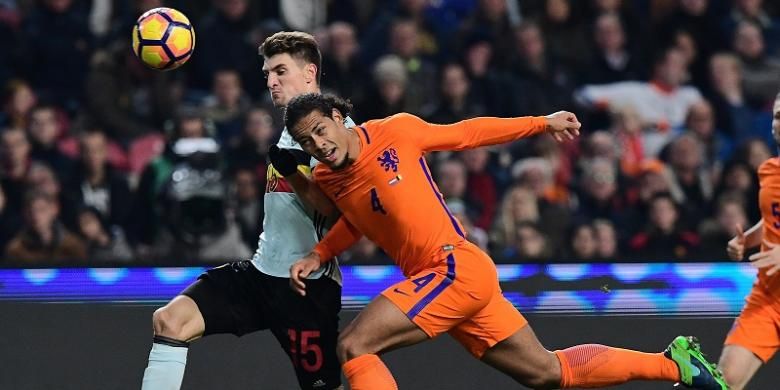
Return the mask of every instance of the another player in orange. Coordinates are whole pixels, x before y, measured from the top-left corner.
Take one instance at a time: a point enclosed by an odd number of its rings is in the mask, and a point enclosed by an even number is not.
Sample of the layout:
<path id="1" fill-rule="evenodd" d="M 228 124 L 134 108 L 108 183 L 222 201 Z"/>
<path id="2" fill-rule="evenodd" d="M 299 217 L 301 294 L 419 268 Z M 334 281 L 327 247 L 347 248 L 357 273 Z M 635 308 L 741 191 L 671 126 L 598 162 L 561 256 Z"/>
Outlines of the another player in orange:
<path id="1" fill-rule="evenodd" d="M 720 357 L 719 366 L 732 389 L 742 390 L 761 366 L 768 361 L 780 348 L 780 215 L 780 158 L 774 157 L 765 161 L 758 169 L 760 187 L 759 202 L 762 219 L 743 234 L 741 227 L 737 227 L 738 234 L 729 241 L 727 249 L 730 257 L 734 260 L 742 260 L 746 249 L 753 248 L 761 245 L 761 252 L 749 256 L 752 266 L 759 269 L 758 277 L 742 311 L 736 320 L 724 343 L 724 349 Z M 780 147 L 780 93 L 775 100 L 773 110 L 772 133 L 776 142 Z"/>
<path id="2" fill-rule="evenodd" d="M 424 157 L 425 152 L 444 150 L 460 150 L 501 143 L 547 132 L 560 141 L 578 136 L 580 125 L 574 113 L 560 112 L 545 117 L 501 118 L 476 118 L 449 125 L 432 125 L 410 114 L 399 114 L 384 119 L 368 121 L 363 126 L 347 128 L 341 120 L 351 109 L 349 104 L 334 96 L 307 93 L 294 99 L 286 107 L 286 125 L 292 136 L 309 153 L 322 163 L 315 168 L 314 181 L 343 213 L 338 223 L 312 252 L 291 267 L 291 283 L 301 294 L 305 294 L 305 277 L 327 260 L 348 247 L 364 234 L 378 245 L 396 261 L 408 279 L 390 287 L 372 301 L 342 333 L 338 348 L 343 370 L 353 390 L 380 390 L 397 388 L 394 378 L 377 355 L 385 351 L 418 343 L 447 332 L 477 358 L 505 373 L 526 386 L 539 389 L 582 387 L 603 387 L 637 379 L 665 380 L 703 389 L 728 389 L 717 370 L 703 358 L 692 338 L 677 337 L 664 353 L 645 353 L 599 345 L 581 345 L 551 353 L 541 345 L 525 319 L 501 293 L 495 267 L 488 255 L 466 240 L 463 228 L 448 210 L 432 178 Z"/>

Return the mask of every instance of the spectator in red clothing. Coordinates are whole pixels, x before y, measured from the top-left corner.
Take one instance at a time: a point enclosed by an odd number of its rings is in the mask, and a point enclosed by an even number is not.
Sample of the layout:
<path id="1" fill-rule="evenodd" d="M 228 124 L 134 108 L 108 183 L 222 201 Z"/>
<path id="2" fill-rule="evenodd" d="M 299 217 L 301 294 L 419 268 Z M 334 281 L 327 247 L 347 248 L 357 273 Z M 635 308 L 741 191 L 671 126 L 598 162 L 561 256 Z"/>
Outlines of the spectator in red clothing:
<path id="1" fill-rule="evenodd" d="M 484 148 L 470 149 L 460 152 L 460 156 L 465 165 L 467 173 L 466 195 L 467 199 L 471 200 L 475 205 L 479 205 L 473 220 L 474 225 L 484 229 L 489 229 L 493 221 L 497 206 L 497 191 L 495 179 L 492 174 L 488 171 L 488 164 L 490 156 L 488 149 Z"/>
<path id="2" fill-rule="evenodd" d="M 637 260 L 647 260 L 651 259 L 658 260 L 666 259 L 671 260 L 685 260 L 697 257 L 695 251 L 699 244 L 699 238 L 697 234 L 680 228 L 680 215 L 677 204 L 669 193 L 655 194 L 650 201 L 647 218 L 648 222 L 645 230 L 635 235 L 628 243 L 629 256 Z"/>
<path id="3" fill-rule="evenodd" d="M 620 170 L 623 175 L 629 178 L 636 178 L 641 172 L 641 167 L 645 157 L 642 139 L 642 129 L 640 119 L 638 115 L 634 109 L 630 107 L 618 107 L 612 110 L 612 122 L 613 126 L 610 130 L 614 137 L 620 154 L 619 158 Z"/>

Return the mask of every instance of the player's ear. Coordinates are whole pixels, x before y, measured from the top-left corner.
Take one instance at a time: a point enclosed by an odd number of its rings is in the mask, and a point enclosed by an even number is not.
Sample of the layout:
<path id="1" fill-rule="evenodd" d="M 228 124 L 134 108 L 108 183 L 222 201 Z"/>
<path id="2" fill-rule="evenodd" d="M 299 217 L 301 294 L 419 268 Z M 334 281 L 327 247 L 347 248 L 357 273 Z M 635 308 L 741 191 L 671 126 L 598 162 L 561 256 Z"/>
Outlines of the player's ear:
<path id="1" fill-rule="evenodd" d="M 306 66 L 306 70 L 305 75 L 306 73 L 305 81 L 308 83 L 316 82 L 317 68 L 316 64 L 310 63 Z"/>
<path id="2" fill-rule="evenodd" d="M 342 114 L 338 109 L 334 108 L 332 110 L 331 116 L 334 121 L 338 123 L 342 123 L 344 118 Z"/>

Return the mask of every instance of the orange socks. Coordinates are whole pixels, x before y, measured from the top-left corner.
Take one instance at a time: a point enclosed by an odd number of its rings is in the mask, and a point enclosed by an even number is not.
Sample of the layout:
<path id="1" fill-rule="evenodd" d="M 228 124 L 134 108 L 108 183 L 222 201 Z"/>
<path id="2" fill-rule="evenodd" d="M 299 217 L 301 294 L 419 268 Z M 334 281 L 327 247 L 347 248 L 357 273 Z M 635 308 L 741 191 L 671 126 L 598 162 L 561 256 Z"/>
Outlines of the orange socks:
<path id="1" fill-rule="evenodd" d="M 398 388 L 393 376 L 377 355 L 371 354 L 366 354 L 350 360 L 343 364 L 342 368 L 352 390 L 397 390 Z"/>
<path id="2" fill-rule="evenodd" d="M 561 388 L 595 388 L 624 383 L 631 380 L 666 380 L 675 382 L 680 380 L 679 370 L 675 362 L 667 358 L 661 353 L 646 353 L 594 344 L 586 344 L 571 347 L 561 351 L 555 351 L 561 365 Z"/>

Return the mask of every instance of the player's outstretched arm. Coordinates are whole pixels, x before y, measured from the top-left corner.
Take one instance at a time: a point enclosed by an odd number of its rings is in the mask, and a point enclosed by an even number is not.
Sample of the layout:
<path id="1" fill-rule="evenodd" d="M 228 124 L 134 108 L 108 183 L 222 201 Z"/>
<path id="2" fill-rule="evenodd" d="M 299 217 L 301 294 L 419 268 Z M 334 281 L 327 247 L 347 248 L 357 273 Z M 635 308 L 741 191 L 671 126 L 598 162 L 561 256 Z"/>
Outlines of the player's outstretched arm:
<path id="1" fill-rule="evenodd" d="M 269 157 L 273 166 L 285 179 L 292 187 L 295 192 L 303 201 L 305 205 L 316 210 L 321 214 L 329 218 L 337 218 L 340 214 L 340 212 L 330 199 L 325 195 L 317 185 L 298 170 L 298 163 L 294 155 L 289 150 L 280 148 L 276 145 L 272 145 L 268 150 Z"/>
<path id="2" fill-rule="evenodd" d="M 761 244 L 763 236 L 763 218 L 751 228 L 744 232 L 741 225 L 736 225 L 737 234 L 727 243 L 727 253 L 732 260 L 741 261 L 744 257 L 745 250 L 756 247 Z"/>
<path id="3" fill-rule="evenodd" d="M 342 216 L 326 234 L 323 238 L 313 249 L 308 255 L 300 259 L 293 264 L 290 269 L 290 280 L 291 288 L 300 294 L 305 296 L 305 285 L 303 280 L 307 278 L 310 274 L 320 268 L 323 264 L 328 262 L 352 246 L 362 237 L 362 233 L 352 225 Z"/>
<path id="4" fill-rule="evenodd" d="M 386 125 L 403 130 L 410 137 L 416 138 L 423 151 L 461 150 L 504 143 L 547 132 L 551 134 L 556 140 L 561 141 L 574 138 L 579 135 L 580 123 L 574 113 L 561 111 L 544 117 L 523 117 L 511 118 L 479 117 L 445 125 L 431 124 L 413 115 L 407 114 L 400 114 L 392 117 Z"/>

